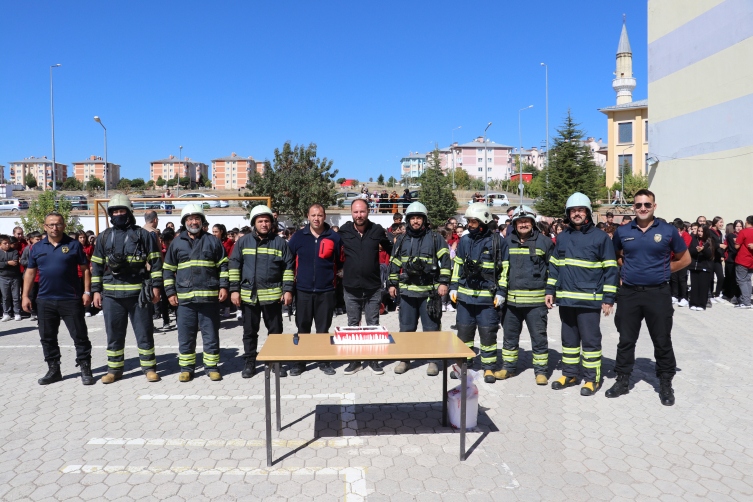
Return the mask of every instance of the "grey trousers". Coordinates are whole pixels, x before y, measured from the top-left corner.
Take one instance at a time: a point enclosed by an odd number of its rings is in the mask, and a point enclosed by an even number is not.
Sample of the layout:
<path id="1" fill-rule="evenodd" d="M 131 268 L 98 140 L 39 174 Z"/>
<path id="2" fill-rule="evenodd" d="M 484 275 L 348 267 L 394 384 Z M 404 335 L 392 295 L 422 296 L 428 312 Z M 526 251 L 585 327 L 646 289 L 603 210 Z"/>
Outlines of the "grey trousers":
<path id="1" fill-rule="evenodd" d="M 360 290 L 352 290 L 344 289 L 344 297 L 348 320 L 348 326 L 359 326 L 361 321 L 362 314 L 365 314 L 366 325 L 379 325 L 379 316 L 381 301 L 381 290 L 370 291 Z"/>
<path id="2" fill-rule="evenodd" d="M 22 278 L 4 277 L 0 277 L 0 290 L 2 294 L 3 314 L 10 315 L 11 308 L 16 316 L 20 315 L 21 313 L 20 288 L 22 283 Z"/>
<path id="3" fill-rule="evenodd" d="M 736 279 L 740 289 L 741 293 L 739 300 L 743 305 L 750 306 L 751 304 L 751 295 L 753 288 L 751 281 L 753 274 L 753 269 L 749 269 L 736 263 Z"/>

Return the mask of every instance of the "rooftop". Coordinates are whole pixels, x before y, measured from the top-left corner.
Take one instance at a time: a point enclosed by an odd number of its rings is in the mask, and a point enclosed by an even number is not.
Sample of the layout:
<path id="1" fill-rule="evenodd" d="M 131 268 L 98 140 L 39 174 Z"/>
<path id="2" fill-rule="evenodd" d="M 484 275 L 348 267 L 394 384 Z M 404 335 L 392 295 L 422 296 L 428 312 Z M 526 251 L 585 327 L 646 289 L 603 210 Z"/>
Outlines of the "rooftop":
<path id="1" fill-rule="evenodd" d="M 26 158 L 22 160 L 16 161 L 11 161 L 12 164 L 51 164 L 52 160 L 45 157 L 38 157 L 40 158 L 33 157 L 29 157 L 31 158 Z M 65 165 L 58 162 L 57 162 L 58 165 Z"/>
<path id="2" fill-rule="evenodd" d="M 599 109 L 597 110 L 605 114 L 611 111 L 626 110 L 644 108 L 648 108 L 648 99 L 643 99 L 645 100 L 634 101 L 617 105 L 615 105 Z"/>
<path id="3" fill-rule="evenodd" d="M 238 156 L 237 154 L 233 153 L 232 152 L 231 156 L 213 159 L 211 160 L 212 162 L 219 161 L 251 161 L 256 162 L 254 158 L 252 157 L 247 157 Z"/>

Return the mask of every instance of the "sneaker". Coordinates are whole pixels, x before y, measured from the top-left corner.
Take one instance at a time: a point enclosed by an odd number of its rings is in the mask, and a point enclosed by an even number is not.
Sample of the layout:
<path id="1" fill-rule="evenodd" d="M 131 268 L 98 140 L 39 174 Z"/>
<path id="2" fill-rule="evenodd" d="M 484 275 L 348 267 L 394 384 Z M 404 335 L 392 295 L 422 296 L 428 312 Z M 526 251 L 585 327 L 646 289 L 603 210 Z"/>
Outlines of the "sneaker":
<path id="1" fill-rule="evenodd" d="M 447 312 L 455 312 L 455 308 L 451 305 L 453 304 L 448 304 L 447 307 Z"/>
<path id="2" fill-rule="evenodd" d="M 369 367 L 372 371 L 374 373 L 377 375 L 381 375 L 385 373 L 384 372 L 378 361 L 372 361 L 369 363 Z"/>
<path id="3" fill-rule="evenodd" d="M 731 304 L 736 305 L 740 303 L 738 298 L 737 297 L 733 297 L 730 301 Z"/>
<path id="4" fill-rule="evenodd" d="M 346 367 L 343 373 L 346 375 L 350 375 L 355 373 L 361 370 L 362 366 L 361 361 L 353 361 Z"/>
<path id="5" fill-rule="evenodd" d="M 168 322 L 169 323 L 164 323 L 162 327 L 162 331 L 167 331 L 175 329 L 175 324 Z"/>
<path id="6" fill-rule="evenodd" d="M 736 307 L 742 309 L 749 309 L 753 308 L 753 306 L 749 305 L 738 304 Z"/>
<path id="7" fill-rule="evenodd" d="M 15 315 L 14 320 L 17 321 L 21 321 L 22 319 L 22 318 L 19 314 Z"/>
<path id="8" fill-rule="evenodd" d="M 85 317 L 90 317 L 92 316 L 90 312 L 86 312 L 85 315 Z"/>
<path id="9" fill-rule="evenodd" d="M 442 312 L 446 312 L 447 310 L 447 305 L 443 304 L 442 305 Z"/>
<path id="10" fill-rule="evenodd" d="M 334 369 L 329 362 L 324 362 L 326 363 L 320 363 L 319 368 L 326 375 L 335 375 L 336 373 Z"/>
<path id="11" fill-rule="evenodd" d="M 97 316 L 104 316 L 103 310 L 100 310 L 98 314 L 95 315 Z"/>
<path id="12" fill-rule="evenodd" d="M 11 320 L 11 319 L 10 315 L 6 314 L 4 315 L 3 315 L 2 319 L 0 319 L 1 322 L 6 322 Z"/>
<path id="13" fill-rule="evenodd" d="M 222 315 L 222 317 L 226 318 L 230 316 L 230 308 L 228 307 L 226 307 L 223 312 Z"/>
<path id="14" fill-rule="evenodd" d="M 718 298 L 714 297 L 711 297 L 709 300 L 710 302 L 716 304 L 714 303 L 719 303 L 719 302 Z"/>
<path id="15" fill-rule="evenodd" d="M 678 299 L 674 297 L 672 297 L 672 304 L 676 304 L 679 303 Z"/>
<path id="16" fill-rule="evenodd" d="M 30 320 L 37 320 L 37 314 L 34 312 L 32 312 L 30 316 Z"/>
<path id="17" fill-rule="evenodd" d="M 238 320 L 242 320 L 242 311 L 239 310 L 237 313 L 236 319 Z"/>
<path id="18" fill-rule="evenodd" d="M 712 308 L 713 306 L 711 299 L 710 297 L 707 301 L 706 307 L 708 308 Z"/>
<path id="19" fill-rule="evenodd" d="M 683 298 L 678 302 L 678 306 L 681 307 L 687 307 L 689 304 L 688 300 Z"/>
<path id="20" fill-rule="evenodd" d="M 305 371 L 306 367 L 304 363 L 297 362 L 292 364 L 289 372 L 291 376 L 297 376 L 301 375 L 301 373 Z"/>

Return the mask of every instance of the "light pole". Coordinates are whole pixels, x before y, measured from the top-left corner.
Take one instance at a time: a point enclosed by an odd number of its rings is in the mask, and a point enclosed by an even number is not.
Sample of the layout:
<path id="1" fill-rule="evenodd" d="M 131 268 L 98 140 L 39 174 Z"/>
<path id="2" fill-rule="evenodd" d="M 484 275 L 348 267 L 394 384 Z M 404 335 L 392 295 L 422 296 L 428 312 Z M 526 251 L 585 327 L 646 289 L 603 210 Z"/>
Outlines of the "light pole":
<path id="1" fill-rule="evenodd" d="M 524 184 L 523 186 L 522 167 L 522 139 L 521 116 L 521 112 L 524 110 L 529 109 L 533 107 L 533 105 L 528 106 L 519 110 L 519 153 L 518 157 L 519 167 L 519 188 L 521 199 L 521 207 L 523 203 L 523 192 Z"/>
<path id="2" fill-rule="evenodd" d="M 547 157 L 546 161 L 547 171 L 547 183 L 548 181 L 548 177 L 549 155 L 549 146 L 548 123 L 548 66 L 544 63 L 540 64 L 545 67 L 545 85 L 546 107 L 546 145 Z"/>
<path id="3" fill-rule="evenodd" d="M 487 147 L 486 132 L 492 124 L 490 121 L 484 131 L 484 168 L 485 190 L 485 197 L 484 199 L 486 204 L 488 205 L 488 181 L 487 158 Z"/>
<path id="4" fill-rule="evenodd" d="M 452 140 L 451 144 L 452 154 L 452 174 L 453 190 L 456 189 L 455 180 L 455 157 L 454 136 L 454 130 L 460 129 L 463 126 L 458 126 L 458 127 L 452 130 Z"/>
<path id="5" fill-rule="evenodd" d="M 178 179 L 176 195 L 176 197 L 179 197 L 180 181 L 181 176 L 179 175 L 183 173 L 181 172 L 184 167 L 184 164 L 182 158 L 182 146 L 179 146 L 179 158 L 180 162 L 179 166 Z"/>
<path id="6" fill-rule="evenodd" d="M 62 64 L 50 65 L 50 76 L 51 98 L 51 117 L 52 139 L 52 176 L 53 190 L 56 190 L 56 164 L 55 147 L 54 124 L 54 113 L 53 90 L 53 82 L 52 69 L 60 66 Z M 43 190 L 47 190 L 47 179 L 46 168 L 45 173 Z"/>
<path id="7" fill-rule="evenodd" d="M 102 126 L 104 130 L 105 148 L 105 162 L 104 167 L 103 174 L 105 189 L 105 198 L 108 198 L 108 174 L 107 151 L 107 139 L 106 128 L 98 116 L 95 116 L 94 119 L 97 122 Z"/>
<path id="8" fill-rule="evenodd" d="M 621 185 L 620 198 L 619 200 L 620 204 L 627 204 L 627 203 L 624 197 L 624 160 L 620 164 L 620 171 Z M 623 148 L 622 157 L 624 157 L 626 151 L 634 146 L 632 144 L 624 149 Z M 632 169 L 632 164 L 631 167 Z"/>

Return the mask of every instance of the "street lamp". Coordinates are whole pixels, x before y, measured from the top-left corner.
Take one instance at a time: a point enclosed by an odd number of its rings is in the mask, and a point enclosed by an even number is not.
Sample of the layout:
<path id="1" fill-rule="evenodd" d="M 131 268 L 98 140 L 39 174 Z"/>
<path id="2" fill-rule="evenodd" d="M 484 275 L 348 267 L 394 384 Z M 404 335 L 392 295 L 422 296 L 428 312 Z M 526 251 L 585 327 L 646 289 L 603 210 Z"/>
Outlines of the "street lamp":
<path id="1" fill-rule="evenodd" d="M 540 65 L 545 67 L 545 85 L 546 107 L 546 142 L 547 160 L 546 158 L 547 164 L 547 182 L 548 180 L 549 153 L 549 146 L 548 123 L 548 67 L 544 62 Z"/>
<path id="2" fill-rule="evenodd" d="M 179 197 L 180 181 L 181 176 L 184 165 L 182 158 L 182 146 L 179 146 L 179 158 L 180 162 L 179 166 L 178 179 L 176 194 L 176 197 Z"/>
<path id="3" fill-rule="evenodd" d="M 455 158 L 454 137 L 454 130 L 460 129 L 463 126 L 458 126 L 458 127 L 452 130 L 452 140 L 451 144 L 452 154 L 452 172 L 453 190 L 456 189 L 455 180 Z"/>
<path id="4" fill-rule="evenodd" d="M 519 110 L 519 153 L 518 157 L 519 165 L 519 188 L 521 199 L 521 207 L 523 204 L 523 192 L 524 184 L 523 186 L 522 167 L 522 140 L 521 117 L 521 112 L 524 110 L 529 109 L 533 107 L 533 105 L 528 106 Z"/>
<path id="5" fill-rule="evenodd" d="M 102 126 L 104 130 L 105 148 L 105 162 L 104 167 L 103 174 L 105 189 L 105 198 L 108 198 L 108 173 L 107 150 L 107 139 L 106 128 L 98 116 L 94 116 L 94 120 Z"/>
<path id="6" fill-rule="evenodd" d="M 627 204 L 627 203 L 624 197 L 624 159 L 620 164 L 620 171 L 621 185 L 620 198 L 619 202 L 622 204 Z M 625 148 L 624 148 L 621 156 L 624 158 L 625 152 L 629 149 L 633 147 L 633 145 L 631 145 Z M 619 161 L 619 156 L 618 159 Z"/>
<path id="7" fill-rule="evenodd" d="M 490 121 L 484 131 L 484 168 L 485 190 L 485 197 L 484 199 L 486 204 L 488 205 L 488 181 L 487 158 L 487 149 L 486 132 L 492 124 Z"/>
<path id="8" fill-rule="evenodd" d="M 60 67 L 62 64 L 50 65 L 50 75 L 51 97 L 51 117 L 52 139 L 52 176 L 53 190 L 56 190 L 56 163 L 55 148 L 54 125 L 54 115 L 53 92 L 53 83 L 52 68 Z M 43 189 L 46 190 L 47 188 L 47 180 L 46 167 L 45 170 L 44 185 Z"/>

